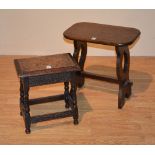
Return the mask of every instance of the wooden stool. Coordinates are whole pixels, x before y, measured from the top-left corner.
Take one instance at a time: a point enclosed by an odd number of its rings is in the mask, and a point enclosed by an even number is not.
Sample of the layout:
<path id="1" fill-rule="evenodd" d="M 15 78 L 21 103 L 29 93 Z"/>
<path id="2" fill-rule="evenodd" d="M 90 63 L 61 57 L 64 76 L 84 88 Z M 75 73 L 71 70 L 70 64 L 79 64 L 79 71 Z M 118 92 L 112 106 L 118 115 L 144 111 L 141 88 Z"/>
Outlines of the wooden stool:
<path id="1" fill-rule="evenodd" d="M 48 56 L 42 56 L 30 58 L 21 59 L 17 59 L 14 61 L 18 76 L 19 76 L 20 80 L 20 114 L 23 116 L 25 124 L 25 131 L 27 134 L 30 133 L 30 129 L 31 123 L 34 123 L 51 119 L 60 118 L 71 116 L 73 116 L 74 122 L 74 124 L 78 124 L 78 110 L 77 106 L 76 89 L 76 75 L 80 70 L 80 68 L 71 55 L 67 53 L 68 54 L 60 54 Z M 34 99 L 29 99 L 29 88 L 31 87 L 43 85 L 48 84 L 57 83 L 59 82 L 64 82 L 64 90 L 65 88 L 64 94 Z M 48 102 L 53 101 L 62 100 L 64 99 L 65 101 L 65 107 L 70 109 L 66 111 L 62 112 L 58 112 L 53 114 L 48 114 L 35 116 L 31 117 L 30 114 L 30 105 L 31 105 Z M 69 82 L 71 84 L 71 88 L 69 91 Z"/>
<path id="2" fill-rule="evenodd" d="M 73 25 L 64 32 L 64 37 L 71 40 L 74 40 L 74 52 L 73 56 L 75 59 L 79 64 L 82 72 L 79 76 L 79 81 L 78 86 L 81 87 L 84 85 L 84 78 L 86 77 L 109 82 L 119 84 L 118 103 L 118 108 L 122 108 L 124 106 L 125 102 L 125 98 L 129 98 L 131 95 L 131 89 L 132 83 L 129 78 L 130 57 L 130 53 L 128 47 L 130 45 L 139 37 L 140 33 L 138 29 L 126 27 L 116 26 L 101 24 L 94 23 L 80 22 L 82 23 L 77 23 Z M 99 75 L 92 73 L 84 71 L 84 66 L 87 54 L 87 42 L 90 43 L 100 44 L 112 46 L 115 46 L 116 54 L 117 58 L 116 67 L 116 71 L 117 79 L 116 79 L 112 77 L 108 77 L 105 75 Z M 80 52 L 81 50 L 81 55 L 79 58 Z M 123 64 L 123 60 L 124 58 L 124 62 Z"/>

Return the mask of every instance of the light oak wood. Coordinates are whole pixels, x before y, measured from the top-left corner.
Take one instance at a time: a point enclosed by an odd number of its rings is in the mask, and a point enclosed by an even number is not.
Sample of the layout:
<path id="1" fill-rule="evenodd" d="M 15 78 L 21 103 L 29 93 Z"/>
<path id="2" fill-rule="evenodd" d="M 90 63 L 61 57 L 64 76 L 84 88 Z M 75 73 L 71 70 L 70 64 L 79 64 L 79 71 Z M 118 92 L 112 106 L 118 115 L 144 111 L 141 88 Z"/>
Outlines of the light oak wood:
<path id="1" fill-rule="evenodd" d="M 79 112 L 80 116 L 80 125 L 74 126 L 71 118 L 58 119 L 34 124 L 31 125 L 32 132 L 30 135 L 26 135 L 24 131 L 24 123 L 22 118 L 19 114 L 19 83 L 13 62 L 13 59 L 26 57 L 28 56 L 0 56 L 0 131 L 0 144 L 155 144 L 155 72 L 154 68 L 155 64 L 155 57 L 131 57 L 131 62 L 130 79 L 133 80 L 133 93 L 130 99 L 126 101 L 126 103 L 122 110 L 117 109 L 117 101 L 118 85 L 108 83 L 89 79 L 86 79 L 85 86 L 77 91 Z M 87 57 L 86 65 L 85 69 L 100 74 L 105 74 L 115 76 L 115 57 Z M 63 84 L 56 84 L 54 85 L 48 85 L 40 87 L 35 87 L 30 90 L 30 98 L 33 98 L 64 93 Z M 57 102 L 31 106 L 31 115 L 44 114 L 44 113 L 53 112 L 64 110 L 64 101 L 59 101 Z"/>

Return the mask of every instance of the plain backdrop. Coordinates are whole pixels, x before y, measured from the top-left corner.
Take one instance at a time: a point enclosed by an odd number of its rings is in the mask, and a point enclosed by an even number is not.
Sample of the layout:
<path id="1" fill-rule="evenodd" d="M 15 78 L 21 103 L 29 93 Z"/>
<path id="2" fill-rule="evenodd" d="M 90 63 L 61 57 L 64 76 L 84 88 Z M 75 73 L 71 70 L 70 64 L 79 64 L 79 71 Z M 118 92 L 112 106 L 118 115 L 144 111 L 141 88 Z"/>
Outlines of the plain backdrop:
<path id="1" fill-rule="evenodd" d="M 74 23 L 86 21 L 87 22 L 103 23 L 104 24 L 117 25 L 138 28 L 141 32 L 140 38 L 136 41 L 134 45 L 130 46 L 131 55 L 136 56 L 155 56 L 155 10 L 135 10 L 131 9 L 127 10 L 113 10 L 105 9 L 99 10 L 95 9 L 91 10 L 79 10 L 81 9 L 73 10 L 58 10 L 54 9 L 48 10 L 40 9 L 42 10 L 0 10 L 0 55 L 47 55 L 51 54 L 68 52 L 73 53 L 73 46 L 72 41 L 67 40 L 63 38 L 63 32 Z M 114 47 L 105 46 L 101 45 L 89 44 L 88 51 L 88 55 L 95 56 L 111 56 L 115 55 Z"/>

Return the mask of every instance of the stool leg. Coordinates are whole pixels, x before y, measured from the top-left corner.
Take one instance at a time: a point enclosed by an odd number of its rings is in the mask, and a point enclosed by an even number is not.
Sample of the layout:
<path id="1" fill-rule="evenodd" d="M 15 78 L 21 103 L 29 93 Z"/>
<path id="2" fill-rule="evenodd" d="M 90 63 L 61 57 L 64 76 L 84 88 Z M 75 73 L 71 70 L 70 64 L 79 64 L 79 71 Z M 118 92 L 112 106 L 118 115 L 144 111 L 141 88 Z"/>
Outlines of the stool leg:
<path id="1" fill-rule="evenodd" d="M 74 52 L 73 56 L 77 62 L 77 64 L 78 62 L 81 69 L 81 71 L 80 73 L 79 71 L 78 80 L 78 87 L 82 87 L 84 84 L 85 80 L 84 76 L 81 72 L 83 71 L 84 70 L 84 66 L 87 54 L 87 43 L 85 42 L 78 41 L 74 41 Z M 80 49 L 81 51 L 80 59 L 78 59 L 79 57 Z"/>
<path id="2" fill-rule="evenodd" d="M 68 108 L 69 108 L 69 82 L 64 82 L 64 89 L 65 89 L 64 93 L 65 103 L 65 107 Z"/>
<path id="3" fill-rule="evenodd" d="M 29 111 L 30 113 L 29 102 L 29 85 L 28 80 L 26 77 L 23 81 L 24 94 L 23 101 L 23 115 L 25 123 L 25 130 L 26 134 L 29 134 L 30 133 L 31 119 L 30 115 Z"/>
<path id="4" fill-rule="evenodd" d="M 20 114 L 22 117 L 22 106 L 24 98 L 23 84 L 22 83 L 21 78 L 20 80 Z"/>
<path id="5" fill-rule="evenodd" d="M 79 41 L 75 41 L 74 39 L 74 51 L 73 55 L 74 59 L 78 62 L 79 60 L 79 56 L 81 45 L 80 47 L 80 42 Z"/>
<path id="6" fill-rule="evenodd" d="M 77 123 L 78 125 L 78 110 L 77 103 L 76 90 L 76 85 L 75 81 L 73 81 L 71 82 L 71 86 L 70 95 L 72 100 L 72 104 L 71 102 L 72 106 L 71 107 L 73 111 L 73 117 L 75 126 Z"/>
<path id="7" fill-rule="evenodd" d="M 120 108 L 120 109 L 124 106 L 125 102 L 125 98 L 129 98 L 131 95 L 131 89 L 132 83 L 129 79 L 129 75 L 130 59 L 130 55 L 129 50 L 127 46 L 123 46 L 121 47 L 116 47 L 117 60 L 116 67 L 116 71 L 119 84 L 118 102 L 118 108 Z M 123 58 L 124 60 L 124 65 L 122 64 L 123 62 Z"/>

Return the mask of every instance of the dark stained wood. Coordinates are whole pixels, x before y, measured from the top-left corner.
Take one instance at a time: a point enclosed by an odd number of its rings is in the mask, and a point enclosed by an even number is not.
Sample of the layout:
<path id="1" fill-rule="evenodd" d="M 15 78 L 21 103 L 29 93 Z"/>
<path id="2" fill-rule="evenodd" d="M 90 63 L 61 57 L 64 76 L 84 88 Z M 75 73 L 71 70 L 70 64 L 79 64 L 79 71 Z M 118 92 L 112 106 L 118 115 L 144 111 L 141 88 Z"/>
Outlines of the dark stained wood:
<path id="1" fill-rule="evenodd" d="M 16 59 L 15 61 L 15 65 L 18 75 L 20 79 L 20 112 L 21 116 L 23 116 L 25 124 L 25 131 L 27 135 L 31 132 L 30 127 L 31 127 L 31 123 L 34 123 L 51 119 L 60 118 L 62 118 L 72 116 L 74 121 L 73 124 L 78 124 L 78 112 L 76 94 L 76 79 L 77 72 L 80 72 L 80 68 L 76 61 L 74 60 L 70 54 L 58 54 L 60 55 L 47 56 L 43 56 L 24 59 Z M 67 108 L 71 108 L 72 109 L 64 112 L 57 112 L 59 113 L 40 115 L 31 117 L 30 114 L 30 105 L 39 104 L 47 102 L 62 100 L 63 99 L 64 99 L 66 104 L 65 107 Z M 63 82 L 64 84 L 64 90 L 65 88 L 64 94 L 53 96 L 44 97 L 35 99 L 29 99 L 29 88 L 34 86 L 38 86 L 46 84 L 58 83 L 59 82 Z M 47 70 L 46 66 L 51 64 L 52 68 Z M 70 91 L 69 88 L 69 82 L 71 85 Z"/>
<path id="2" fill-rule="evenodd" d="M 22 81 L 20 78 L 20 114 L 22 117 L 22 105 L 24 101 L 24 91 Z"/>
<path id="3" fill-rule="evenodd" d="M 54 73 L 56 74 L 51 73 L 53 74 L 47 74 L 35 76 L 30 76 L 29 79 L 29 85 L 32 87 L 40 85 L 40 86 L 43 85 L 51 84 L 59 82 L 62 82 L 67 81 L 65 82 L 69 81 L 68 82 L 70 81 L 72 77 L 72 73 L 68 71 L 69 72 Z M 54 74 L 54 79 L 53 77 Z"/>
<path id="4" fill-rule="evenodd" d="M 118 84 L 118 79 L 115 79 L 115 78 L 104 75 L 101 75 L 89 72 L 83 71 L 85 72 L 82 72 L 83 75 L 88 78 L 99 80 L 108 82 Z"/>
<path id="5" fill-rule="evenodd" d="M 45 121 L 51 120 L 54 119 L 62 118 L 67 117 L 71 117 L 73 115 L 72 112 L 73 114 L 72 110 L 68 110 L 68 111 L 59 112 L 50 114 L 48 114 L 33 116 L 31 119 L 33 120 L 30 122 L 35 123 Z"/>
<path id="6" fill-rule="evenodd" d="M 123 46 L 125 47 L 116 47 L 117 60 L 116 65 L 116 71 L 119 83 L 119 87 L 118 100 L 118 108 L 122 108 L 125 103 L 125 98 L 129 98 L 131 95 L 131 86 L 133 85 L 131 81 L 129 79 L 129 75 L 130 59 L 130 55 L 129 50 L 127 46 Z M 124 60 L 124 65 L 123 62 L 123 58 Z"/>
<path id="7" fill-rule="evenodd" d="M 60 94 L 60 95 L 51 96 L 38 98 L 36 99 L 29 99 L 29 104 L 32 105 L 44 103 L 57 101 L 65 99 L 64 98 L 64 94 Z"/>
<path id="8" fill-rule="evenodd" d="M 69 100 L 70 106 L 73 112 L 74 124 L 77 125 L 78 123 L 78 116 L 79 118 L 78 114 L 77 99 L 76 92 L 76 88 L 77 90 L 76 85 L 75 78 L 73 78 L 71 82 L 71 87 Z"/>
<path id="9" fill-rule="evenodd" d="M 140 35 L 140 31 L 138 29 L 126 27 L 108 25 L 102 24 L 83 22 L 79 23 L 77 23 L 73 25 L 69 28 L 63 33 L 64 37 L 71 40 L 74 40 L 74 51 L 73 56 L 80 66 L 82 72 L 78 74 L 78 87 L 82 87 L 83 86 L 85 81 L 85 77 L 91 78 L 93 79 L 102 80 L 113 83 L 118 83 L 119 85 L 118 102 L 118 108 L 122 108 L 125 103 L 125 98 L 129 98 L 131 95 L 132 91 L 131 89 L 132 83 L 129 79 L 130 56 L 128 45 L 132 44 Z M 111 77 L 89 73 L 84 71 L 84 66 L 86 58 L 87 52 L 87 42 L 106 45 L 115 46 L 116 53 L 117 57 L 116 68 L 117 79 L 115 79 Z M 124 60 L 124 64 L 122 64 L 123 62 L 123 58 Z M 81 55 L 80 53 L 81 50 Z"/>
<path id="10" fill-rule="evenodd" d="M 93 43 L 100 44 L 115 46 L 119 46 L 128 45 L 132 44 L 137 38 L 140 34 L 140 32 L 138 29 L 126 27 L 117 26 L 101 24 L 84 22 L 80 22 L 73 25 L 64 32 L 64 37 L 68 39 L 81 41 Z"/>
<path id="11" fill-rule="evenodd" d="M 26 134 L 28 134 L 32 131 L 30 130 L 31 122 L 30 111 L 29 102 L 29 81 L 27 77 L 22 79 L 21 79 L 23 86 L 23 90 L 24 94 L 22 106 L 22 115 L 24 119 L 25 125 L 25 130 Z"/>
<path id="12" fill-rule="evenodd" d="M 84 66 L 87 54 L 87 44 L 86 42 L 82 42 L 74 40 L 74 51 L 73 56 L 78 63 L 81 69 L 82 72 L 84 70 Z M 79 72 L 77 76 L 78 76 L 78 87 L 82 87 L 84 84 L 85 78 L 81 72 Z M 81 54 L 80 52 L 81 50 Z M 80 58 L 79 56 L 80 54 Z"/>
<path id="13" fill-rule="evenodd" d="M 68 100 L 69 92 L 69 82 L 64 82 L 64 89 L 65 89 L 64 93 L 65 103 L 65 107 L 68 108 L 69 108 L 69 98 Z"/>

